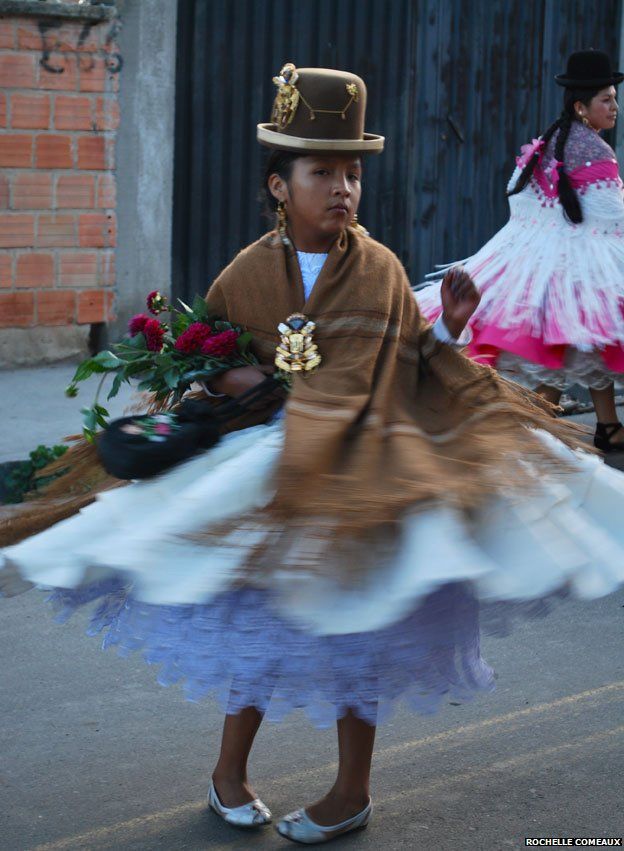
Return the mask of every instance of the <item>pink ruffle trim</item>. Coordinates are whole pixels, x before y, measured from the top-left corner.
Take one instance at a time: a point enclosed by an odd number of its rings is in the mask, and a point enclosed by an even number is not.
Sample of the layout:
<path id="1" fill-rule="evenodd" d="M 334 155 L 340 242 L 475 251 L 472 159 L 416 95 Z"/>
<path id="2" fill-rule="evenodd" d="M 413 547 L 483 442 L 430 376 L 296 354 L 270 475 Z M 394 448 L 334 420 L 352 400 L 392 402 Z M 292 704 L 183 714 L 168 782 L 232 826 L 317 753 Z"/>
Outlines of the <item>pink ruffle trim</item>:
<path id="1" fill-rule="evenodd" d="M 493 326 L 487 326 L 482 328 L 472 328 L 473 338 L 467 349 L 467 354 L 477 362 L 495 367 L 501 352 L 508 352 L 550 369 L 563 368 L 566 351 L 569 346 L 565 343 L 547 346 L 541 339 L 509 329 L 504 329 Z M 600 350 L 600 355 L 607 369 L 611 371 L 624 373 L 624 347 L 613 345 Z"/>
<path id="2" fill-rule="evenodd" d="M 593 163 L 589 166 L 584 166 L 571 171 L 568 176 L 574 189 L 582 189 L 590 184 L 620 180 L 617 162 L 609 159 Z M 542 169 L 539 164 L 535 169 L 533 175 L 537 181 L 543 193 L 550 198 L 557 197 L 557 181 L 550 178 Z"/>

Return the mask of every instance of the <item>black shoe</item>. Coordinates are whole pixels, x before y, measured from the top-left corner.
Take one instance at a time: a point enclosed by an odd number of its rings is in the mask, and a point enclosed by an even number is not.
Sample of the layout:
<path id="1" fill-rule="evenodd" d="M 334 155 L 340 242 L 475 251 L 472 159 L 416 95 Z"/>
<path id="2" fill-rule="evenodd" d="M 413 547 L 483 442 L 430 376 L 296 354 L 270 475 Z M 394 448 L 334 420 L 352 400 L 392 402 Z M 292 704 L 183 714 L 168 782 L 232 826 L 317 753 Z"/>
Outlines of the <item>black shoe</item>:
<path id="1" fill-rule="evenodd" d="M 594 446 L 602 451 L 606 453 L 614 451 L 624 451 L 624 444 L 615 444 L 611 442 L 614 436 L 623 426 L 620 422 L 610 423 L 603 423 L 597 422 L 596 426 L 596 430 L 594 438 Z"/>

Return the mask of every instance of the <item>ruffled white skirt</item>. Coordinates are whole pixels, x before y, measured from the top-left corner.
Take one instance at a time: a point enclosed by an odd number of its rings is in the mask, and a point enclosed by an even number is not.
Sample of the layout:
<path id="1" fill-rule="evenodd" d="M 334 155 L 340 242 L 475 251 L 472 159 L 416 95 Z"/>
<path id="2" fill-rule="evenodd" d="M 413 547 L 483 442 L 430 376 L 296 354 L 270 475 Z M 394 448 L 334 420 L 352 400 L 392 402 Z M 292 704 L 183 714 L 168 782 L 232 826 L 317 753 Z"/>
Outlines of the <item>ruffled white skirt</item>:
<path id="1" fill-rule="evenodd" d="M 353 707 L 365 720 L 378 721 L 382 706 L 403 695 L 416 709 L 434 709 L 443 695 L 492 687 L 491 671 L 479 654 L 479 621 L 505 632 L 514 613 L 544 613 L 549 601 L 565 594 L 590 599 L 613 592 L 624 579 L 624 476 L 591 456 L 576 456 L 545 433 L 554 450 L 574 461 L 577 472 L 542 481 L 539 493 L 529 498 L 497 497 L 468 520 L 450 508 L 434 507 L 405 516 L 399 540 L 390 548 L 380 548 L 376 568 L 358 573 L 356 582 L 345 582 L 337 564 L 321 574 L 289 569 L 287 559 L 251 581 L 243 569 L 259 533 L 244 526 L 216 544 L 199 543 L 192 534 L 243 515 L 268 503 L 273 493 L 273 474 L 283 446 L 282 424 L 247 429 L 228 436 L 215 447 L 160 477 L 106 492 L 76 516 L 1 552 L 0 591 L 8 596 L 23 589 L 25 582 L 54 589 L 52 598 L 64 617 L 81 604 L 97 601 L 92 631 L 105 630 L 105 644 L 116 644 L 123 653 L 142 648 L 148 660 L 161 663 L 161 683 L 185 680 L 188 696 L 194 699 L 217 690 L 230 712 L 254 704 L 280 718 L 289 709 L 302 705 L 323 725 Z"/>

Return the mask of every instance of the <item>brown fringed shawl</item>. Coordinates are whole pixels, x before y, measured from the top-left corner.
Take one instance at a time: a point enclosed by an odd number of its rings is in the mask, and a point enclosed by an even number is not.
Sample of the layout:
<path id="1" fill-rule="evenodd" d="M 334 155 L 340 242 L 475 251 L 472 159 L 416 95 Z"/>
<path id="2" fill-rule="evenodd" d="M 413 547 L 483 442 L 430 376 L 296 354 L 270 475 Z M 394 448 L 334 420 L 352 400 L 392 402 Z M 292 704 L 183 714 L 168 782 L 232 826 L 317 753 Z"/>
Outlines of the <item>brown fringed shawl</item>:
<path id="1" fill-rule="evenodd" d="M 270 233 L 240 253 L 218 278 L 206 297 L 212 312 L 252 331 L 256 355 L 263 364 L 272 365 L 279 336 L 276 327 L 292 313 L 302 311 L 317 323 L 316 338 L 323 360 L 318 372 L 307 378 L 297 377 L 287 406 L 285 446 L 276 482 L 276 496 L 267 513 L 239 520 L 241 534 L 250 527 L 278 533 L 265 553 L 275 563 L 281 553 L 298 549 L 302 562 L 319 564 L 326 544 L 340 550 L 340 532 L 354 533 L 360 541 L 376 539 L 375 529 L 386 533 L 405 511 L 439 501 L 465 509 L 474 508 L 494 492 L 515 490 L 522 496 L 537 476 L 525 462 L 534 460 L 540 473 L 564 468 L 528 426 L 546 430 L 573 448 L 587 448 L 582 442 L 583 429 L 555 418 L 553 408 L 539 397 L 500 378 L 492 369 L 477 365 L 451 347 L 438 343 L 421 317 L 401 263 L 387 248 L 349 228 L 333 246 L 307 303 L 295 251 L 285 249 L 276 233 Z M 40 531 L 86 506 L 100 491 L 123 484 L 103 472 L 93 446 L 80 442 L 53 466 L 72 469 L 29 503 L 0 509 L 0 548 Z M 239 429 L 267 419 L 275 410 L 275 405 L 237 421 Z M 233 528 L 207 530 L 205 539 L 222 539 Z M 310 558 L 309 538 L 324 542 Z"/>
<path id="2" fill-rule="evenodd" d="M 218 278 L 206 297 L 211 311 L 251 330 L 260 361 L 272 364 L 278 338 L 277 327 L 292 312 L 303 312 L 316 323 L 315 341 L 324 360 L 316 373 L 306 378 L 297 376 L 287 406 L 285 442 L 270 513 L 311 534 L 363 533 L 375 526 L 397 522 L 403 511 L 438 500 L 469 510 L 497 491 L 524 488 L 536 475 L 525 462 L 536 461 L 540 472 L 562 470 L 562 465 L 528 426 L 546 430 L 573 448 L 584 447 L 581 428 L 555 418 L 554 408 L 537 396 L 500 378 L 492 369 L 476 364 L 451 347 L 437 342 L 419 312 L 405 273 L 397 257 L 376 241 L 349 228 L 335 243 L 307 302 L 295 251 L 285 248 L 276 233 L 270 233 L 240 253 Z"/>

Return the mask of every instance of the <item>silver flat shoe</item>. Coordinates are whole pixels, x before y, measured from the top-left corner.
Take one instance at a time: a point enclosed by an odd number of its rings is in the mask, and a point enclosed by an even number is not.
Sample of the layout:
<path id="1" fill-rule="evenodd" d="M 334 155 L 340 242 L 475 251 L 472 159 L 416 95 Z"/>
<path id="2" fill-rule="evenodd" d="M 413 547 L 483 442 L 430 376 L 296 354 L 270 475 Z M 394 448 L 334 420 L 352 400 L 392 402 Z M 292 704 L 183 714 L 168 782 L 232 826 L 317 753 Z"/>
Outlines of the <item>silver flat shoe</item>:
<path id="1" fill-rule="evenodd" d="M 330 826 L 322 826 L 315 823 L 308 815 L 304 809 L 297 810 L 287 815 L 278 822 L 276 826 L 277 833 L 290 840 L 302 844 L 318 844 L 326 842 L 352 831 L 365 828 L 368 824 L 373 810 L 371 799 L 368 804 L 359 814 L 338 824 Z"/>
<path id="2" fill-rule="evenodd" d="M 208 805 L 219 816 L 230 825 L 241 828 L 254 828 L 264 826 L 272 822 L 272 814 L 263 802 L 257 798 L 246 804 L 233 808 L 227 808 L 220 801 L 213 782 L 211 781 L 208 792 Z"/>

